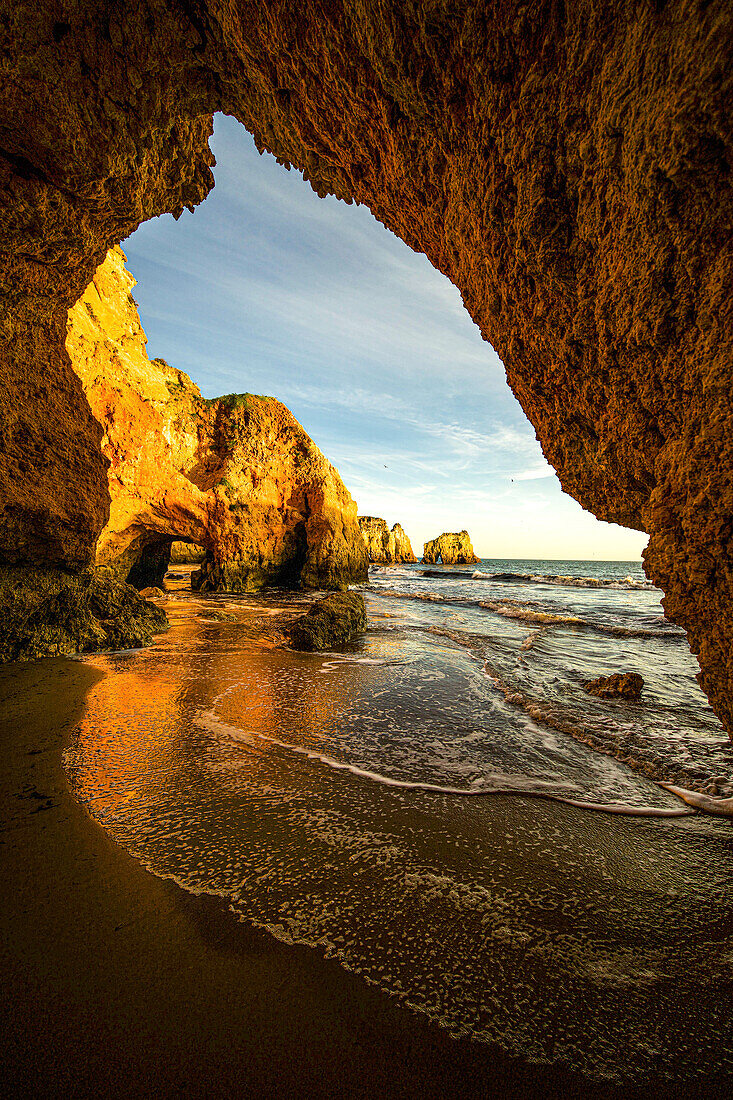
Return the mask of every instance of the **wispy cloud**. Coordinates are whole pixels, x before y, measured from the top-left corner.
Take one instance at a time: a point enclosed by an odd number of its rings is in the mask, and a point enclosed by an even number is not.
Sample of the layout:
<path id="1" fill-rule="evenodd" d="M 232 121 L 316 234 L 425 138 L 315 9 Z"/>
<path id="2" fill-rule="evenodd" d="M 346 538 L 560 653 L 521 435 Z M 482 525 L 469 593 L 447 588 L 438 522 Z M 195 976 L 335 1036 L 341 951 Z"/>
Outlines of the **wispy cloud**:
<path id="1" fill-rule="evenodd" d="M 539 445 L 530 426 L 519 428 L 495 422 L 488 423 L 484 430 L 473 429 L 455 421 L 441 421 L 416 413 L 414 398 L 410 401 L 390 393 L 375 393 L 362 388 L 333 390 L 322 386 L 296 384 L 290 387 L 290 394 L 307 404 L 321 409 L 331 407 L 355 411 L 373 418 L 386 420 L 439 440 L 450 450 L 462 455 L 480 456 L 499 451 L 505 451 L 524 456 L 541 455 Z M 546 462 L 544 468 L 539 466 L 517 475 L 517 479 L 551 476 L 554 472 Z"/>
<path id="2" fill-rule="evenodd" d="M 549 463 L 545 462 L 541 464 L 522 471 L 518 471 L 513 474 L 514 481 L 527 481 L 540 480 L 555 476 L 555 470 Z"/>
<path id="3" fill-rule="evenodd" d="M 151 356 L 160 355 L 189 373 L 208 396 L 235 391 L 271 392 L 286 403 L 335 465 L 363 509 L 404 523 L 415 544 L 442 531 L 468 526 L 479 554 L 583 556 L 595 545 L 603 556 L 636 556 L 640 536 L 595 521 L 564 495 L 506 381 L 501 362 L 466 313 L 457 289 L 377 222 L 366 209 L 317 197 L 295 171 L 287 173 L 269 156 L 259 157 L 247 132 L 231 119 L 217 116 L 214 139 L 216 187 L 204 205 L 175 223 L 168 215 L 145 224 L 125 243 Z"/>

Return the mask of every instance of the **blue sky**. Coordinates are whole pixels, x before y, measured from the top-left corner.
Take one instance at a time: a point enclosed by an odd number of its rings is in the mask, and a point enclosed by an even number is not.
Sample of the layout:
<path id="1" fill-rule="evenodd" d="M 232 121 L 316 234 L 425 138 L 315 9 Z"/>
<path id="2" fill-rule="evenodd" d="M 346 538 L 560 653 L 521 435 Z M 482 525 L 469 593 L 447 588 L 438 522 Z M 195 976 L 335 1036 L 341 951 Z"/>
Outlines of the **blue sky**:
<path id="1" fill-rule="evenodd" d="M 186 213 L 176 222 L 168 215 L 146 222 L 124 244 L 151 357 L 160 356 L 190 374 L 207 398 L 231 392 L 271 393 L 286 404 L 336 467 L 363 512 L 403 524 L 418 554 L 424 541 L 446 530 L 468 529 L 478 555 L 487 557 L 637 560 L 647 537 L 597 520 L 564 494 L 506 380 L 502 363 L 468 316 L 454 285 L 375 220 L 367 208 L 317 197 L 295 169 L 287 173 L 270 155 L 259 156 L 250 135 L 235 120 L 217 115 L 212 147 L 217 159 L 215 189 L 193 215 Z"/>

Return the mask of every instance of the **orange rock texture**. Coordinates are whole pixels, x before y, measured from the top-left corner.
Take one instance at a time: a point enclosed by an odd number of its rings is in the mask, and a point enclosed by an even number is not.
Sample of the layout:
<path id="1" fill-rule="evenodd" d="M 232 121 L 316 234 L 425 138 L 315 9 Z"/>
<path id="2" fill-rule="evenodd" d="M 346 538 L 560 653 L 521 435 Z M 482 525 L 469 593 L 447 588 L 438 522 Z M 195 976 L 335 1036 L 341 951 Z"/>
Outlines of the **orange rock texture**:
<path id="1" fill-rule="evenodd" d="M 468 532 L 465 529 L 459 532 L 444 533 L 424 544 L 422 562 L 428 564 L 442 563 L 443 565 L 466 564 L 473 564 L 478 563 L 480 559 L 475 555 Z"/>
<path id="2" fill-rule="evenodd" d="M 584 687 L 587 692 L 602 699 L 620 698 L 631 701 L 639 701 L 644 685 L 644 679 L 639 673 L 617 673 L 607 677 L 601 676 L 591 681 L 585 682 Z"/>
<path id="3" fill-rule="evenodd" d="M 212 185 L 207 138 L 215 109 L 233 113 L 281 162 L 300 168 L 317 192 L 360 202 L 457 284 L 470 314 L 506 364 L 507 375 L 565 489 L 599 517 L 650 532 L 647 573 L 665 589 L 667 614 L 685 627 L 702 667 L 702 683 L 722 720 L 733 731 L 733 432 L 731 422 L 731 294 L 733 10 L 727 0 L 540 0 L 536 3 L 369 0 L 303 0 L 298 4 L 227 0 L 145 0 L 119 6 L 103 0 L 68 8 L 50 0 L 2 0 L 0 281 L 3 297 L 0 410 L 0 554 L 4 562 L 39 562 L 83 568 L 107 519 L 108 495 L 98 448 L 100 435 L 63 349 L 66 312 L 79 298 L 108 249 L 148 217 L 198 203 Z"/>
<path id="4" fill-rule="evenodd" d="M 131 292 L 135 281 L 125 267 L 125 255 L 118 247 L 110 251 L 79 302 L 69 312 L 66 347 L 95 417 L 103 429 L 102 450 L 109 463 L 110 516 L 97 544 L 96 565 L 141 586 L 162 581 L 174 539 L 187 539 L 207 549 L 206 558 L 197 577 L 197 586 L 205 589 L 252 590 L 274 582 L 336 589 L 366 578 L 367 559 L 357 521 L 357 507 L 337 473 L 288 410 L 276 399 L 245 394 L 205 401 L 188 376 L 159 359 L 148 360 L 146 340 Z"/>
<path id="5" fill-rule="evenodd" d="M 358 520 L 370 562 L 377 563 L 393 564 L 414 563 L 416 560 L 408 537 L 399 523 L 394 524 L 390 531 L 384 518 L 370 516 L 359 516 Z"/>

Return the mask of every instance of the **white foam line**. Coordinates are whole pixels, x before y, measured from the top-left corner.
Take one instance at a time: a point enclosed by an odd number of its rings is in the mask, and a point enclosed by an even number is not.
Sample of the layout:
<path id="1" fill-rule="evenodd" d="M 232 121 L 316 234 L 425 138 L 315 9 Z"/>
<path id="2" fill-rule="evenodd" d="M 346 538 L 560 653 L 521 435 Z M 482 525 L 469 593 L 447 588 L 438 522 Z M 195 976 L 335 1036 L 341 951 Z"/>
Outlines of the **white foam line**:
<path id="1" fill-rule="evenodd" d="M 714 798 L 704 794 L 667 783 L 660 783 L 659 786 L 678 797 L 688 804 L 707 813 L 724 817 L 733 818 L 733 797 L 727 798 Z"/>
<path id="2" fill-rule="evenodd" d="M 343 771 L 387 787 L 406 790 L 417 790 L 452 796 L 473 797 L 496 795 L 510 795 L 540 798 L 558 802 L 582 809 L 629 816 L 664 817 L 677 817 L 695 815 L 695 809 L 648 807 L 638 807 L 623 803 L 593 803 L 572 799 L 542 791 L 512 787 L 496 788 L 460 788 L 416 781 L 400 780 L 343 762 L 322 753 L 286 742 L 278 738 L 258 732 L 248 733 L 217 719 L 214 709 L 216 703 L 239 685 L 235 685 L 220 695 L 210 711 L 201 711 L 194 719 L 195 723 L 214 732 L 225 732 L 234 739 L 247 744 L 254 744 L 253 737 L 318 762 L 334 770 Z"/>

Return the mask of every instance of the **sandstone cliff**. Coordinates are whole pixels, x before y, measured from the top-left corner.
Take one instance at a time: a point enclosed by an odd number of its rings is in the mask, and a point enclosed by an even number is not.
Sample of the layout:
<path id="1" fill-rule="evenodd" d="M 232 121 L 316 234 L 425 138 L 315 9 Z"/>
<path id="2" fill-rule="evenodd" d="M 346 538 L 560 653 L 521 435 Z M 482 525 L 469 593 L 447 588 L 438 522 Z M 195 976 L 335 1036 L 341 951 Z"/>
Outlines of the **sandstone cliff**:
<path id="1" fill-rule="evenodd" d="M 358 516 L 358 522 L 370 562 L 377 563 L 412 563 L 416 562 L 409 539 L 400 524 L 396 523 L 390 531 L 384 519 L 371 516 Z"/>
<path id="2" fill-rule="evenodd" d="M 406 563 L 415 563 L 417 560 L 411 546 L 410 540 L 400 524 L 396 523 L 393 527 L 390 534 L 394 540 L 395 550 L 395 562 Z"/>
<path id="3" fill-rule="evenodd" d="M 145 337 L 131 292 L 134 280 L 124 267 L 124 253 L 118 247 L 110 251 L 78 304 L 69 313 L 67 349 L 95 417 L 103 429 L 102 452 L 109 461 L 110 517 L 97 543 L 97 566 L 141 586 L 160 583 L 169 559 L 172 539 L 190 540 L 207 551 L 196 582 L 203 590 L 250 590 L 277 583 L 333 588 L 366 578 L 367 562 L 353 501 L 337 473 L 286 408 L 273 398 L 245 394 L 205 400 L 189 377 L 159 359 L 148 360 Z"/>
<path id="4" fill-rule="evenodd" d="M 443 533 L 438 537 L 425 543 L 422 562 L 428 564 L 442 563 L 443 565 L 466 564 L 475 564 L 480 560 L 474 553 L 468 532 L 464 528 L 461 532 L 453 533 Z"/>
<path id="5" fill-rule="evenodd" d="M 599 517 L 651 532 L 644 567 L 666 594 L 666 613 L 686 627 L 715 710 L 733 732 L 733 412 L 730 399 L 733 356 L 733 65 L 733 9 L 728 1 L 538 0 L 536 4 L 419 2 L 262 4 L 249 0 L 201 0 L 194 5 L 167 0 L 62 7 L 47 0 L 0 0 L 6 28 L 0 86 L 0 292 L 3 300 L 0 355 L 0 563 L 25 562 L 74 573 L 89 565 L 110 507 L 98 428 L 64 352 L 66 313 L 83 292 L 108 249 L 148 217 L 194 207 L 213 185 L 208 138 L 216 109 L 236 116 L 283 164 L 297 166 L 318 193 L 366 204 L 381 221 L 456 283 L 468 311 L 504 361 L 508 377 L 565 489 Z"/>

